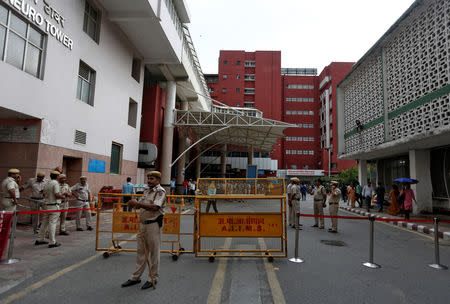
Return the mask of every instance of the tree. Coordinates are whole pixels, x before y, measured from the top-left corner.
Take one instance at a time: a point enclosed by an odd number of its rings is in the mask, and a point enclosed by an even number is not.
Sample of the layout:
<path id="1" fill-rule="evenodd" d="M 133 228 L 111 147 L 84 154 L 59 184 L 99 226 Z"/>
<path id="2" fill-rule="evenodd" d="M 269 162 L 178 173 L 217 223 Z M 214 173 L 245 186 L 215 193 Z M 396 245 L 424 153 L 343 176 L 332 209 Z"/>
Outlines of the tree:
<path id="1" fill-rule="evenodd" d="M 358 182 L 358 168 L 356 167 L 351 167 L 350 169 L 344 170 L 339 171 L 337 178 L 342 184 L 346 184 L 347 185 Z"/>

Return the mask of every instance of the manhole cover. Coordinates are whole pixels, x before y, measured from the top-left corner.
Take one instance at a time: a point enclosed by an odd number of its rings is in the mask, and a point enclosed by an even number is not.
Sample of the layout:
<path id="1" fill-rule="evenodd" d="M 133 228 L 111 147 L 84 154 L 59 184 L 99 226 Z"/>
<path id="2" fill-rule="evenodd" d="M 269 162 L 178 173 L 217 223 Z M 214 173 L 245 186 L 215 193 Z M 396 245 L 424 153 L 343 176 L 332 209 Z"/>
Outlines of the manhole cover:
<path id="1" fill-rule="evenodd" d="M 347 244 L 346 243 L 342 241 L 328 240 L 321 240 L 320 242 L 326 245 L 333 246 L 339 246 L 337 247 L 347 246 Z"/>

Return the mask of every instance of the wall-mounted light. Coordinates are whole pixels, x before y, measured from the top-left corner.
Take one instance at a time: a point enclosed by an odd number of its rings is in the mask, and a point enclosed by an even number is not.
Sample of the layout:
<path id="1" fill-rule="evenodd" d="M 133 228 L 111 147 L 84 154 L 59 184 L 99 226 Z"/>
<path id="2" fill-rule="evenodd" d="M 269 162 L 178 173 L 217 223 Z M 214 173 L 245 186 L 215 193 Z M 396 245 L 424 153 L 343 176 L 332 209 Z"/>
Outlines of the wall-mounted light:
<path id="1" fill-rule="evenodd" d="M 364 127 L 363 126 L 359 120 L 356 120 L 356 130 L 357 132 L 361 132 L 362 131 Z"/>

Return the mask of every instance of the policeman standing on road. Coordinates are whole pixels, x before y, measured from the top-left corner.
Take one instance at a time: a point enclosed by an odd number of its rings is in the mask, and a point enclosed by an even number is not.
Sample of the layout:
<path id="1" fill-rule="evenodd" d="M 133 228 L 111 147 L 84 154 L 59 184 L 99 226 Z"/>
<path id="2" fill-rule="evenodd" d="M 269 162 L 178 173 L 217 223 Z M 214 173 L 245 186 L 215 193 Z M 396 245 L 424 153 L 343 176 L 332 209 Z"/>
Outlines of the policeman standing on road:
<path id="1" fill-rule="evenodd" d="M 316 188 L 312 190 L 310 194 L 314 196 L 314 215 L 318 216 L 319 215 L 323 215 L 323 209 L 326 205 L 326 191 L 325 187 L 323 187 L 321 179 L 316 180 Z M 311 227 L 319 227 L 319 229 L 324 229 L 324 218 L 320 216 L 320 228 L 319 225 L 319 218 L 315 216 L 315 224 Z"/>
<path id="2" fill-rule="evenodd" d="M 132 286 L 141 282 L 140 278 L 145 269 L 148 256 L 148 252 L 150 252 L 151 260 L 148 279 L 140 289 L 147 289 L 156 285 L 159 274 L 160 246 L 164 211 L 166 204 L 166 193 L 163 187 L 160 186 L 161 173 L 157 171 L 152 171 L 147 174 L 149 188 L 145 190 L 141 199 L 139 202 L 134 199 L 129 201 L 129 205 L 134 208 L 140 209 L 140 219 L 141 221 L 137 238 L 137 251 L 136 268 L 130 279 L 123 283 L 121 286 L 124 287 Z"/>
<path id="3" fill-rule="evenodd" d="M 35 202 L 35 210 L 38 211 L 43 203 L 43 191 L 44 187 L 47 182 L 45 178 L 45 173 L 43 172 L 38 172 L 36 176 L 36 178 L 30 178 L 28 181 L 20 190 L 24 190 L 30 188 L 31 190 L 31 199 L 34 204 Z M 37 230 L 38 221 L 39 215 L 37 214 L 33 214 L 32 216 L 32 220 L 33 226 L 35 229 L 36 232 Z"/>
<path id="4" fill-rule="evenodd" d="M 86 213 L 85 214 L 86 220 L 87 230 L 93 230 L 91 222 L 91 213 L 90 209 L 90 203 L 91 197 L 89 187 L 86 176 L 80 176 L 80 182 L 75 185 L 71 188 L 72 194 L 76 197 L 77 201 L 77 207 L 80 209 L 88 209 L 83 211 L 77 211 L 76 216 L 76 231 L 83 231 L 81 224 L 81 220 L 82 212 Z"/>
<path id="5" fill-rule="evenodd" d="M 297 178 L 293 178 L 293 185 L 291 186 L 290 193 L 290 211 L 289 218 L 290 226 L 294 228 L 296 227 L 296 221 L 298 221 L 297 214 L 300 210 L 300 197 L 301 195 L 299 183 L 301 181 Z"/>
<path id="6" fill-rule="evenodd" d="M 329 201 L 329 210 L 330 216 L 337 216 L 338 214 L 339 204 L 341 193 L 341 192 L 337 186 L 338 186 L 338 182 L 336 181 L 331 181 L 331 189 Z M 331 218 L 332 226 L 332 228 L 328 229 L 328 232 L 333 233 L 337 233 L 337 222 L 338 222 L 337 218 Z"/>
<path id="7" fill-rule="evenodd" d="M 59 193 L 65 197 L 61 200 L 60 209 L 64 210 L 69 208 L 69 198 L 71 194 L 71 189 L 69 185 L 66 182 L 67 179 L 65 174 L 60 174 L 58 179 L 59 181 L 60 187 L 60 191 Z M 66 226 L 65 226 L 67 214 L 69 212 L 65 211 L 60 213 L 60 226 L 59 235 L 68 235 L 70 234 L 66 232 Z"/>
<path id="8" fill-rule="evenodd" d="M 19 185 L 21 178 L 19 174 L 21 172 L 17 169 L 10 169 L 8 172 L 8 177 L 2 181 L 2 189 L 3 195 L 2 202 L 0 206 L 0 211 L 16 211 L 16 206 L 20 197 Z"/>
<path id="9" fill-rule="evenodd" d="M 42 213 L 42 225 L 39 231 L 38 238 L 35 242 L 35 245 L 49 244 L 48 248 L 53 248 L 61 246 L 61 244 L 56 242 L 55 235 L 57 223 L 58 219 L 60 216 L 59 212 L 53 212 L 49 213 Z M 57 171 L 51 171 L 50 176 L 51 180 L 46 183 L 43 190 L 44 195 L 44 199 L 43 210 L 59 210 L 59 205 L 61 201 L 65 196 L 60 193 L 60 187 L 59 183 L 57 179 L 60 173 Z M 45 241 L 44 238 L 47 228 L 49 231 L 49 237 L 50 243 Z"/>

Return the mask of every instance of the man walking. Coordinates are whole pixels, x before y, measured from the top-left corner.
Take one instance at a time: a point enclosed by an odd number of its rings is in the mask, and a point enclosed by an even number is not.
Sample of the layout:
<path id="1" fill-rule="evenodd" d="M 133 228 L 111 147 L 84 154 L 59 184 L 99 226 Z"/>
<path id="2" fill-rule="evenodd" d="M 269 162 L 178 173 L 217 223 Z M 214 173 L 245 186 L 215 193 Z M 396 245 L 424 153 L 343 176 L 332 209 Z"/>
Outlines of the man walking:
<path id="1" fill-rule="evenodd" d="M 35 242 L 35 245 L 49 244 L 48 248 L 53 248 L 61 246 L 61 244 L 56 242 L 55 235 L 57 223 L 58 219 L 60 216 L 59 212 L 51 212 L 47 213 L 42 213 L 42 224 L 38 234 L 38 238 Z M 57 180 L 59 173 L 58 171 L 51 171 L 50 176 L 51 180 L 45 184 L 43 191 L 44 197 L 43 210 L 59 210 L 60 200 L 65 198 L 66 195 L 60 194 L 60 188 L 59 183 Z M 44 238 L 48 228 L 49 232 L 49 237 L 50 243 L 45 241 Z"/>
<path id="2" fill-rule="evenodd" d="M 141 199 L 139 202 L 134 199 L 130 200 L 129 205 L 134 208 L 140 209 L 140 218 L 141 222 L 139 228 L 139 233 L 137 237 L 137 251 L 136 268 L 130 279 L 123 283 L 121 286 L 124 287 L 132 286 L 141 282 L 140 278 L 146 267 L 146 262 L 148 258 L 148 252 L 150 252 L 151 260 L 148 279 L 140 289 L 147 289 L 156 284 L 159 277 L 160 245 L 164 212 L 166 204 L 166 193 L 164 189 L 160 184 L 161 177 L 161 173 L 157 171 L 152 171 L 147 174 L 149 188 L 145 190 Z"/>
<path id="3" fill-rule="evenodd" d="M 122 187 L 122 194 L 133 194 L 135 193 L 134 189 L 134 185 L 131 182 L 131 177 L 127 177 L 127 181 Z M 124 212 L 129 211 L 131 211 L 132 208 L 127 205 L 128 203 L 132 198 L 132 196 L 123 196 L 123 210 Z"/>
<path id="4" fill-rule="evenodd" d="M 316 180 L 316 188 L 312 190 L 310 194 L 314 196 L 314 215 L 318 216 L 323 216 L 323 209 L 326 205 L 326 191 L 325 187 L 323 187 L 321 179 Z M 319 227 L 319 229 L 324 229 L 324 218 L 320 217 L 320 228 L 319 225 L 319 218 L 315 216 L 315 224 L 311 227 Z"/>
<path id="5" fill-rule="evenodd" d="M 370 181 L 368 181 L 367 185 L 364 186 L 362 192 L 362 197 L 364 197 L 366 202 L 367 207 L 367 211 L 370 211 L 372 197 L 373 197 L 374 192 Z M 361 206 L 362 208 L 362 205 Z"/>
<path id="6" fill-rule="evenodd" d="M 16 211 L 16 206 L 20 197 L 19 185 L 21 180 L 19 173 L 21 172 L 17 169 L 10 169 L 8 172 L 8 178 L 4 179 L 1 186 L 3 194 L 2 202 L 0 206 L 0 211 Z"/>
<path id="7" fill-rule="evenodd" d="M 81 211 L 77 211 L 76 216 L 76 231 L 83 231 L 81 224 L 81 220 L 82 212 L 85 214 L 86 220 L 87 230 L 93 230 L 91 223 L 91 213 L 90 209 L 90 203 L 91 197 L 89 187 L 86 176 L 80 176 L 80 182 L 75 185 L 71 188 L 72 194 L 77 200 L 77 207 L 80 209 L 86 209 L 88 210 Z"/>
<path id="8" fill-rule="evenodd" d="M 301 189 L 300 187 L 302 197 L 302 201 L 305 201 L 306 199 L 307 189 L 305 184 L 303 183 L 302 182 Z"/>
<path id="9" fill-rule="evenodd" d="M 176 179 L 177 178 L 173 177 L 170 182 L 170 194 L 173 195 L 175 194 L 176 186 Z"/>
<path id="10" fill-rule="evenodd" d="M 330 216 L 336 216 L 338 215 L 339 203 L 341 196 L 341 192 L 337 186 L 338 186 L 338 182 L 336 181 L 332 181 L 331 184 L 331 188 L 329 202 L 329 210 Z M 328 232 L 333 233 L 337 233 L 337 222 L 338 222 L 337 218 L 331 218 L 332 226 L 328 231 Z"/>
<path id="11" fill-rule="evenodd" d="M 356 182 L 355 193 L 356 200 L 358 203 L 360 208 L 361 206 L 362 208 L 362 188 L 360 184 L 358 183 L 360 182 Z"/>
<path id="12" fill-rule="evenodd" d="M 69 208 L 69 198 L 71 194 L 71 190 L 69 185 L 66 183 L 67 179 L 65 174 L 60 174 L 58 178 L 60 187 L 60 191 L 59 193 L 65 197 L 61 200 L 60 209 L 64 210 Z M 68 235 L 70 234 L 66 232 L 66 227 L 65 222 L 66 224 L 67 211 L 63 211 L 65 212 L 60 212 L 60 224 L 59 235 Z"/>
<path id="13" fill-rule="evenodd" d="M 385 193 L 385 188 L 383 187 L 381 182 L 378 182 L 378 188 L 377 186 L 375 193 L 376 191 L 376 197 L 378 209 L 378 212 L 382 212 L 383 210 L 383 205 Z"/>

